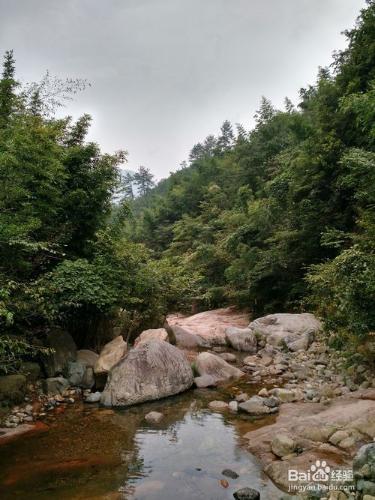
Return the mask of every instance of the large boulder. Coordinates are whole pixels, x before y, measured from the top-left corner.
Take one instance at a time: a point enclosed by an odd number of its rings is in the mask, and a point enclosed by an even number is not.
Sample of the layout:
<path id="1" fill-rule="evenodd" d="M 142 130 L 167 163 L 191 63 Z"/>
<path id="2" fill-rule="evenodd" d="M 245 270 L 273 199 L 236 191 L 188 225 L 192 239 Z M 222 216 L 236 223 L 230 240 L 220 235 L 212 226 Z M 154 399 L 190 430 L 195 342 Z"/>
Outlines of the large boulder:
<path id="1" fill-rule="evenodd" d="M 65 390 L 69 388 L 69 381 L 62 377 L 52 377 L 44 380 L 43 379 L 43 384 L 44 392 L 49 395 L 54 395 L 63 394 Z"/>
<path id="2" fill-rule="evenodd" d="M 144 331 L 135 339 L 134 343 L 134 347 L 136 347 L 148 341 L 153 340 L 168 341 L 169 340 L 167 330 L 164 328 L 159 328 L 157 329 L 149 329 Z"/>
<path id="3" fill-rule="evenodd" d="M 273 314 L 259 318 L 249 324 L 249 329 L 252 330 L 259 340 L 276 347 L 281 347 L 286 346 L 290 351 L 307 350 L 313 341 L 316 333 L 320 331 L 322 327 L 321 323 L 313 314 L 307 313 L 297 314 L 282 313 L 278 314 Z"/>
<path id="4" fill-rule="evenodd" d="M 100 355 L 92 351 L 86 349 L 77 351 L 77 360 L 74 362 L 69 362 L 67 368 L 66 372 L 66 376 L 70 384 L 74 386 L 78 386 L 87 389 L 91 389 L 95 384 L 94 371 L 94 367 Z"/>
<path id="5" fill-rule="evenodd" d="M 76 360 L 77 352 L 76 344 L 70 334 L 62 330 L 52 330 L 46 335 L 45 346 L 51 349 L 51 353 L 43 356 L 43 364 L 47 377 L 52 377 L 63 373 L 67 367 L 68 362 Z"/>
<path id="6" fill-rule="evenodd" d="M 109 372 L 112 368 L 115 365 L 124 357 L 127 351 L 127 343 L 124 341 L 122 336 L 120 335 L 108 343 L 103 347 L 97 360 L 95 364 L 94 369 L 95 374 L 104 374 Z"/>
<path id="7" fill-rule="evenodd" d="M 209 375 L 215 382 L 217 384 L 221 382 L 226 382 L 232 379 L 237 379 L 243 376 L 244 374 L 241 370 L 229 364 L 218 356 L 211 353 L 205 352 L 201 352 L 197 357 L 195 361 L 195 366 L 198 373 L 201 377 Z"/>
<path id="8" fill-rule="evenodd" d="M 35 382 L 40 378 L 41 374 L 41 368 L 39 364 L 35 362 L 27 361 L 21 363 L 20 368 L 20 373 L 21 373 L 27 377 L 27 381 L 30 382 Z"/>
<path id="9" fill-rule="evenodd" d="M 169 327 L 173 333 L 175 338 L 175 342 L 178 347 L 184 349 L 195 349 L 199 347 L 208 347 L 208 346 L 201 337 L 192 333 L 177 325 L 174 325 Z"/>
<path id="10" fill-rule="evenodd" d="M 95 364 L 99 357 L 99 356 L 96 352 L 87 349 L 77 350 L 77 361 L 83 363 L 88 367 L 94 368 Z"/>
<path id="11" fill-rule="evenodd" d="M 73 362 L 69 362 L 67 368 L 66 373 L 66 377 L 71 385 L 80 387 L 86 389 L 91 389 L 95 384 L 95 380 L 92 366 L 88 366 L 85 361 L 77 361 Z"/>
<path id="12" fill-rule="evenodd" d="M 229 307 L 215 310 L 206 311 L 190 316 L 172 315 L 168 316 L 168 323 L 176 335 L 175 325 L 183 329 L 181 330 L 199 338 L 198 342 L 205 347 L 222 346 L 226 345 L 225 332 L 226 328 L 232 326 L 242 328 L 247 326 L 248 322 L 248 313 Z M 179 340 L 176 334 L 177 344 Z M 185 346 L 189 348 L 193 346 Z"/>
<path id="13" fill-rule="evenodd" d="M 257 352 L 257 339 L 253 331 L 248 328 L 243 328 L 230 327 L 225 330 L 225 334 L 227 342 L 234 350 L 248 352 L 253 354 Z"/>
<path id="14" fill-rule="evenodd" d="M 14 374 L 12 375 L 0 376 L 0 401 L 8 401 L 14 403 L 19 403 L 23 401 L 25 394 L 26 390 L 26 386 L 27 380 L 25 375 L 21 374 Z"/>
<path id="15" fill-rule="evenodd" d="M 166 342 L 157 340 L 152 340 L 130 351 L 125 358 L 115 365 L 109 373 L 107 382 L 101 398 L 101 403 L 106 406 L 128 406 L 147 401 L 155 400 L 180 393 L 191 387 L 193 383 L 193 374 L 190 364 L 182 351 Z"/>
<path id="16" fill-rule="evenodd" d="M 67 368 L 66 372 L 66 376 L 69 382 L 72 386 L 80 386 L 84 376 L 86 370 L 86 366 L 85 363 L 74 361 L 76 362 L 69 362 Z"/>

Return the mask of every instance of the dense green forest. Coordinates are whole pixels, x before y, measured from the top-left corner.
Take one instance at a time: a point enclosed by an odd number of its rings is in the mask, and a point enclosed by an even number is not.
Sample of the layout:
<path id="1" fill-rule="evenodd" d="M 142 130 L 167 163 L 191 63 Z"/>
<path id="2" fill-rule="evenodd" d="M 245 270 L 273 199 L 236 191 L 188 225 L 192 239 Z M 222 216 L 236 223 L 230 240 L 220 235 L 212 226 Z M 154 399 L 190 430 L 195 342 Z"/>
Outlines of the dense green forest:
<path id="1" fill-rule="evenodd" d="M 319 68 L 316 84 L 300 90 L 300 101 L 296 107 L 286 97 L 284 110 L 278 110 L 264 97 L 255 116 L 256 127 L 248 132 L 240 125 L 233 126 L 225 120 L 218 137 L 211 135 L 193 147 L 188 162 L 179 170 L 133 203 L 135 217 L 130 232 L 135 241 L 144 242 L 159 257 L 185 270 L 198 285 L 195 298 L 202 308 L 229 303 L 250 307 L 254 314 L 287 310 L 315 309 L 325 318 L 328 330 L 341 333 L 339 343 L 361 339 L 375 329 L 375 262 L 374 258 L 375 210 L 375 3 L 369 2 L 368 8 L 362 12 L 354 29 L 345 33 L 348 43 L 347 50 L 335 53 L 331 68 Z"/>
<path id="2" fill-rule="evenodd" d="M 58 327 L 70 330 L 80 348 L 102 344 L 114 327 L 130 339 L 147 326 L 160 326 L 168 310 L 203 309 L 229 304 L 250 308 L 253 314 L 309 309 L 322 316 L 334 345 L 369 353 L 375 321 L 375 2 L 371 0 L 352 30 L 346 32 L 348 49 L 335 53 L 331 68 L 320 68 L 316 83 L 300 90 L 300 101 L 296 107 L 286 98 L 284 110 L 278 110 L 263 97 L 251 132 L 225 121 L 218 136 L 211 135 L 192 148 L 188 161 L 167 179 L 154 186 L 151 173 L 143 167 L 135 174 L 120 175 L 120 165 L 126 161 L 127 153 L 103 154 L 97 144 L 86 141 L 91 116 L 58 118 L 55 110 L 85 86 L 83 81 L 53 79 L 48 73 L 40 82 L 22 86 L 17 80 L 13 52 L 5 52 L 0 89 L 0 360 L 3 371 L 15 368 L 20 357 L 32 355 L 43 343 L 44 332 Z"/>

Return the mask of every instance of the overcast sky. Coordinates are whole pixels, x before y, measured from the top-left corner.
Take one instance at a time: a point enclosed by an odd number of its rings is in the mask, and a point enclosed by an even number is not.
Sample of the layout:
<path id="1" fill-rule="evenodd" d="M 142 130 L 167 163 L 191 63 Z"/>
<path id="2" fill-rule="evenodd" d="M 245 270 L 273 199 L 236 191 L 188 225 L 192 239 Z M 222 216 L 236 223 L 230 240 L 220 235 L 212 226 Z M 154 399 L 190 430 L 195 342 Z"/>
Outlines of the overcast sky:
<path id="1" fill-rule="evenodd" d="M 86 111 L 95 117 L 89 139 L 97 141 L 106 152 L 122 149 L 129 150 L 129 168 L 145 165 L 159 178 L 164 177 L 186 159 L 192 146 L 210 133 L 216 133 L 225 118 L 249 127 L 262 94 L 281 107 L 285 95 L 296 101 L 299 88 L 313 82 L 319 65 L 324 66 L 330 63 L 333 50 L 344 47 L 345 41 L 340 32 L 352 26 L 366 0 L 0 0 L 0 50 L 15 49 L 18 77 L 24 81 L 38 80 L 47 69 L 54 75 L 87 78 L 92 86 L 67 107 L 66 113 L 76 116 Z"/>

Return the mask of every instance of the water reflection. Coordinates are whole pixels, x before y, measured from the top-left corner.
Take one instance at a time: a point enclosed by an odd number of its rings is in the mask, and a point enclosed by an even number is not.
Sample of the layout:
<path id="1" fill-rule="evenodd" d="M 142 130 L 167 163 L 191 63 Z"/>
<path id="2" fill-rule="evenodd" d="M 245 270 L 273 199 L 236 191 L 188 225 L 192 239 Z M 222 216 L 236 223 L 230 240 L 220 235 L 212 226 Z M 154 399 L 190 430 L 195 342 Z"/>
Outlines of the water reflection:
<path id="1" fill-rule="evenodd" d="M 165 400 L 117 411 L 89 407 L 84 405 L 67 409 L 64 416 L 50 417 L 48 421 L 49 431 L 21 439 L 0 447 L 0 499 L 100 499 L 117 500 L 130 499 L 165 500 L 178 498 L 179 500 L 210 499 L 216 500 L 233 498 L 233 492 L 240 487 L 250 486 L 261 491 L 262 500 L 273 500 L 280 496 L 278 490 L 263 477 L 258 463 L 255 458 L 239 446 L 240 432 L 250 430 L 255 424 L 245 417 L 215 413 L 207 409 L 207 402 L 215 398 L 213 391 L 200 391 L 196 390 Z M 162 411 L 166 417 L 158 427 L 148 426 L 143 417 L 150 410 Z M 235 480 L 223 477 L 221 471 L 227 468 L 235 470 L 240 476 Z M 222 391 L 216 398 L 226 396 Z M 224 478 L 229 484 L 219 483 Z"/>

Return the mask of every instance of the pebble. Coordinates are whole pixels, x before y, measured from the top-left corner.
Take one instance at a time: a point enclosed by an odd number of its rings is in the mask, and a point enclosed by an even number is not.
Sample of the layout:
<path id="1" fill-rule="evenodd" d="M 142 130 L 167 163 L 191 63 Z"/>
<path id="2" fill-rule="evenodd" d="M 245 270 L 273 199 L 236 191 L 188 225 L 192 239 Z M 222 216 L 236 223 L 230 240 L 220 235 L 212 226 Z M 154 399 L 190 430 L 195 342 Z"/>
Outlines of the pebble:
<path id="1" fill-rule="evenodd" d="M 233 412 L 237 412 L 238 410 L 238 402 L 236 401 L 231 401 L 228 406 L 229 406 L 229 410 Z"/>
<path id="2" fill-rule="evenodd" d="M 101 396 L 101 392 L 97 391 L 98 392 L 90 393 L 85 397 L 85 402 L 90 403 L 96 403 L 100 402 Z"/>
<path id="3" fill-rule="evenodd" d="M 260 494 L 258 491 L 251 488 L 246 487 L 236 491 L 233 495 L 236 500 L 260 500 Z"/>
<path id="4" fill-rule="evenodd" d="M 224 469 L 221 474 L 232 479 L 236 479 L 240 476 L 236 472 L 230 469 Z"/>

